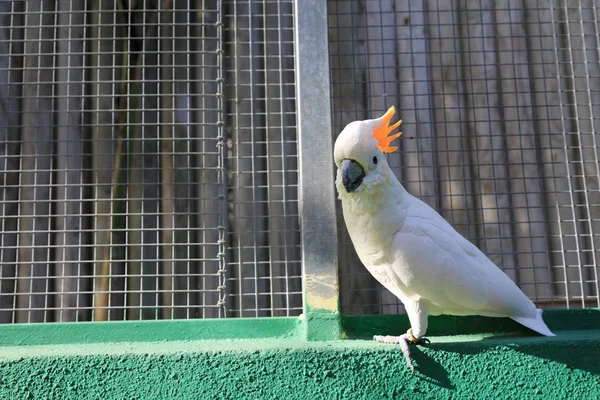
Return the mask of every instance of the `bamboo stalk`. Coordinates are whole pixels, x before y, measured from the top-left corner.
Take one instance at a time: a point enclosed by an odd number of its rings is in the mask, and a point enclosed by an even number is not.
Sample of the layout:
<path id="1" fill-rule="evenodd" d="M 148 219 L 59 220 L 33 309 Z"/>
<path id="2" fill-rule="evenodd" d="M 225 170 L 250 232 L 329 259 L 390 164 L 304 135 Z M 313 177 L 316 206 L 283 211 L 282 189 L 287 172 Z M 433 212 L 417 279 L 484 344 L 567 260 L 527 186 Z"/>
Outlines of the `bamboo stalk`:
<path id="1" fill-rule="evenodd" d="M 130 166 L 128 178 L 128 225 L 129 229 L 127 241 L 128 245 L 127 281 L 126 316 L 127 320 L 141 320 L 141 299 L 142 247 L 142 218 L 141 214 L 143 210 L 142 203 L 143 192 L 142 188 L 143 180 L 142 143 L 140 107 L 139 99 L 141 95 L 139 80 L 140 64 L 140 59 L 132 72 L 130 88 L 130 100 L 127 108 L 130 113 L 130 125 L 128 129 Z M 130 13 L 137 8 L 136 0 L 131 0 L 129 4 Z M 133 26 L 129 26 L 129 33 L 133 30 Z"/>
<path id="2" fill-rule="evenodd" d="M 144 211 L 142 218 L 142 240 L 141 283 L 142 319 L 160 319 L 160 308 L 161 300 L 159 276 L 160 270 L 159 264 L 161 240 L 160 233 L 160 206 L 161 188 L 159 116 L 160 111 L 159 98 L 160 94 L 158 85 L 160 64 L 159 53 L 158 22 L 159 12 L 146 10 L 140 17 L 143 22 L 140 26 L 139 36 L 144 38 L 141 44 L 141 53 L 138 58 L 141 90 L 144 96 L 140 97 L 142 150 L 143 154 L 142 185 L 142 207 Z"/>
<path id="3" fill-rule="evenodd" d="M 103 255 L 101 265 L 100 287 L 95 291 L 94 308 L 94 321 L 106 321 L 108 318 L 108 305 L 111 274 L 110 269 L 111 264 L 112 240 L 110 240 L 107 246 L 103 246 Z M 122 163 L 123 145 L 124 141 L 122 136 L 118 134 L 115 152 L 115 163 L 113 167 L 111 182 L 113 182 L 111 192 L 111 202 L 115 202 L 116 183 L 118 182 Z M 109 232 L 113 232 L 116 216 L 110 216 L 108 228 Z M 114 206 L 110 208 L 114 211 Z"/>
<path id="4" fill-rule="evenodd" d="M 111 237 L 134 244 L 128 248 L 129 254 L 135 260 L 127 266 L 128 275 L 127 284 L 133 283 L 129 292 L 138 290 L 143 293 L 129 293 L 126 298 L 120 293 L 116 299 L 113 294 L 111 304 L 119 302 L 140 306 L 140 299 L 144 308 L 129 312 L 123 318 L 143 319 L 155 319 L 159 296 L 155 285 L 157 269 L 157 227 L 154 220 L 158 210 L 158 194 L 153 190 L 159 180 L 151 161 L 151 155 L 157 153 L 153 133 L 157 122 L 154 117 L 157 74 L 154 61 L 147 62 L 149 58 L 156 58 L 156 51 L 153 47 L 156 43 L 157 13 L 147 11 L 150 15 L 145 21 L 141 35 L 143 39 L 143 53 L 134 65 L 129 52 L 130 26 L 125 24 L 122 31 L 117 29 L 118 37 L 110 39 L 110 28 L 114 26 L 115 11 L 110 8 L 101 11 L 105 22 L 100 26 L 98 13 L 94 14 L 93 24 L 101 28 L 94 43 L 94 53 L 107 44 L 111 45 L 110 49 L 105 49 L 101 54 L 111 54 L 113 40 L 123 45 L 125 57 L 121 59 L 121 79 L 118 121 L 114 160 L 106 160 L 109 150 L 97 149 L 94 157 L 96 181 L 102 184 L 96 187 L 97 208 L 107 219 L 96 218 L 96 246 L 101 253 L 100 261 L 96 262 L 99 278 L 96 285 L 95 308 L 99 320 L 107 318 L 106 312 L 100 311 L 108 307 L 109 300 L 108 291 L 111 284 L 111 254 L 116 251 L 126 254 L 120 245 L 112 250 L 105 248 Z M 95 146 L 105 145 L 101 134 L 110 123 L 103 120 L 110 105 L 107 99 L 114 95 L 104 81 L 114 72 L 106 68 L 91 69 L 96 76 L 93 81 L 103 81 L 94 88 L 105 95 L 100 98 L 94 97 L 96 111 L 93 122 Z M 118 211 L 122 205 L 122 188 L 124 179 L 130 179 L 132 184 L 129 190 L 129 206 L 145 211 L 145 215 L 129 215 L 130 227 L 139 226 L 136 231 L 130 233 L 131 240 L 118 236 L 120 232 L 111 233 L 116 226 L 123 227 L 125 220 Z M 141 111 L 141 124 L 130 127 L 127 134 L 129 145 L 126 152 L 124 126 L 127 125 L 128 109 Z M 103 163 L 113 163 L 113 172 L 109 177 L 99 172 Z M 138 107 L 138 83 L 141 75 L 144 79 L 142 105 Z M 131 174 L 123 173 L 123 163 L 133 166 Z M 122 293 L 126 288 L 124 279 L 118 286 L 123 286 L 117 291 Z M 137 120 L 138 111 L 131 111 L 131 118 Z M 131 10 L 135 10 L 137 2 L 133 1 L 129 4 Z M 115 4 L 119 10 L 125 10 L 120 1 Z M 132 92 L 135 96 L 130 104 L 128 98 Z M 94 62 L 106 63 L 106 59 L 100 58 Z M 136 156 L 131 159 L 128 155 L 132 150 Z M 120 268 L 122 276 L 126 268 Z M 98 10 L 98 2 L 93 5 Z M 125 39 L 118 42 L 119 36 Z M 110 209 L 115 215 L 109 214 Z"/>
<path id="5" fill-rule="evenodd" d="M 142 170 L 143 166 L 142 159 L 142 137 L 141 133 L 139 113 L 139 91 L 137 81 L 135 78 L 132 86 L 134 99 L 133 103 L 130 107 L 132 115 L 131 121 L 133 124 L 130 137 L 131 147 L 131 151 L 130 155 L 131 159 L 129 174 L 128 201 L 128 225 L 129 229 L 128 234 L 127 295 L 127 308 L 126 317 L 130 320 L 139 320 L 141 317 L 141 297 L 140 293 L 141 287 L 141 268 L 142 252 L 141 248 L 142 240 L 142 197 L 143 193 L 142 188 L 143 179 Z"/>
<path id="6" fill-rule="evenodd" d="M 94 115 L 97 119 L 93 122 L 95 146 L 96 151 L 94 163 L 97 176 L 96 184 L 108 185 L 108 189 L 104 186 L 96 187 L 96 198 L 101 197 L 96 207 L 105 218 L 103 219 L 96 217 L 96 250 L 101 252 L 100 261 L 96 260 L 100 274 L 97 278 L 97 285 L 94 295 L 94 321 L 104 321 L 108 319 L 108 310 L 112 254 L 113 230 L 118 221 L 114 219 L 119 217 L 114 215 L 116 208 L 117 189 L 123 160 L 124 135 L 123 131 L 127 120 L 127 95 L 127 77 L 129 62 L 127 35 L 121 40 L 124 49 L 120 67 L 121 78 L 119 108 L 124 111 L 120 112 L 115 133 L 116 141 L 112 163 L 113 168 L 108 180 L 109 175 L 101 171 L 108 154 L 102 154 L 103 148 L 105 152 L 111 147 L 106 145 L 107 138 L 100 134 L 106 132 L 100 121 L 101 118 L 106 118 L 105 111 L 98 112 Z M 112 40 L 119 40 L 111 36 L 111 31 L 107 29 L 115 25 L 116 19 L 116 10 L 99 8 L 101 4 L 95 3 L 95 10 L 93 23 L 99 27 L 98 37 L 92 42 L 96 45 L 95 53 L 109 45 L 112 52 Z M 96 110 L 105 109 L 110 109 L 110 103 L 97 99 Z M 94 81 L 108 80 L 107 71 L 100 70 L 100 76 Z M 102 84 L 101 92 L 108 91 L 108 95 L 112 96 L 111 87 Z M 107 61 L 112 68 L 111 60 L 99 59 L 103 63 Z M 119 0 L 117 7 L 123 9 Z M 108 21 L 102 19 L 108 15 Z"/>
<path id="7" fill-rule="evenodd" d="M 117 129 L 117 148 L 112 180 L 111 199 L 113 199 L 113 210 L 117 209 L 116 204 L 123 204 L 116 199 L 121 198 L 120 191 L 123 179 L 128 175 L 123 173 L 122 162 L 127 161 L 129 164 L 129 151 L 135 148 L 139 150 L 138 155 L 142 156 L 143 148 L 150 149 L 149 140 L 146 140 L 145 145 L 140 149 L 138 144 L 133 143 L 135 139 L 131 140 L 128 153 L 123 151 L 123 143 L 125 135 L 124 128 L 127 124 L 127 118 L 132 109 L 138 109 L 137 97 L 134 96 L 133 105 L 129 103 L 128 98 L 131 93 L 138 94 L 137 85 L 145 63 L 145 58 L 140 56 L 134 66 L 128 50 L 129 42 L 124 40 L 125 56 L 122 61 L 123 65 L 121 72 L 121 90 L 119 122 Z M 149 286 L 143 282 L 153 282 L 153 277 L 142 279 L 141 285 L 134 286 L 141 290 L 149 292 L 147 296 L 142 296 L 142 301 L 146 306 L 151 303 L 158 306 L 158 295 L 155 291 L 157 288 L 152 285 Z M 155 265 L 158 254 L 148 257 L 148 246 L 142 246 L 139 259 L 142 263 L 133 264 L 136 270 L 136 265 L 141 267 L 140 275 L 149 275 L 148 263 Z M 110 264 L 106 255 L 111 253 L 105 253 L 102 269 L 103 278 L 100 284 L 101 289 L 99 295 L 107 291 L 110 283 L 110 277 L 103 273 L 108 269 L 110 275 Z M 154 12 L 148 19 L 149 30 L 141 36 L 152 38 L 156 36 L 158 13 Z M 141 221 L 140 235 L 141 243 L 148 242 L 143 239 L 149 235 L 156 235 L 156 232 L 145 230 L 143 215 Z M 111 231 L 113 230 L 112 226 L 122 226 L 124 221 L 119 212 L 115 212 L 115 216 L 111 220 Z M 134 180 L 134 194 L 137 187 L 141 191 L 141 195 L 134 200 L 145 197 L 149 184 L 143 185 L 139 188 Z M 156 318 L 155 311 L 149 308 L 144 308 L 142 318 Z M 149 173 L 147 167 L 141 170 L 142 165 L 138 164 L 140 158 L 136 158 L 132 161 L 132 165 L 139 165 L 142 173 L 142 184 L 145 180 L 143 176 Z M 130 127 L 128 137 L 134 137 L 139 136 L 139 127 Z M 97 300 L 108 304 L 107 297 L 99 296 Z M 135 9 L 136 3 L 131 1 L 130 8 Z M 146 95 L 151 95 L 153 90 L 145 90 Z M 138 216 L 131 216 L 133 222 L 136 223 Z M 148 112 L 144 111 L 142 120 L 147 117 Z M 135 293 L 128 297 L 127 301 L 137 295 Z M 150 135 L 142 134 L 145 138 L 150 140 Z M 118 7 L 122 10 L 124 6 L 119 2 Z M 128 37 L 124 27 L 123 37 Z M 157 195 L 149 195 L 155 200 Z M 139 305 L 137 298 L 133 303 Z M 144 261 L 145 257 L 153 261 Z M 141 130 L 148 129 L 144 125 Z M 99 317 L 107 317 L 101 313 Z M 146 212 L 152 213 L 147 207 Z M 152 183 L 158 179 L 151 179 Z M 155 267 L 149 269 L 156 271 Z M 146 150 L 145 154 L 151 152 Z M 135 313 L 133 317 L 137 320 Z M 127 82 L 134 82 L 132 85 Z M 142 109 L 147 108 L 142 105 Z M 140 239 L 135 243 L 140 243 Z M 170 260 L 172 256 L 166 259 Z"/>

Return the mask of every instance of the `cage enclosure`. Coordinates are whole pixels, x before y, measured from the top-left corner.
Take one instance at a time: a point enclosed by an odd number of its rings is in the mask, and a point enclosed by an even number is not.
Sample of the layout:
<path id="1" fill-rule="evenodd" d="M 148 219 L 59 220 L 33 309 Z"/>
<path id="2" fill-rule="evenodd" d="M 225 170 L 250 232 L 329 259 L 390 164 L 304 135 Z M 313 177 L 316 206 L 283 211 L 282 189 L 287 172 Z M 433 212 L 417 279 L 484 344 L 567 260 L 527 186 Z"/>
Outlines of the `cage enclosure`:
<path id="1" fill-rule="evenodd" d="M 389 155 L 390 164 L 407 190 L 432 206 L 506 272 L 540 308 L 600 308 L 600 177 L 597 134 L 600 123 L 600 46 L 598 2 L 593 1 L 483 0 L 339 0 L 320 5 L 289 0 L 32 0 L 0 2 L 0 323 L 59 322 L 258 317 L 295 317 L 320 309 L 332 315 L 403 314 L 402 303 L 373 280 L 358 260 L 346 231 L 334 193 L 332 143 L 345 125 L 355 120 L 377 117 L 393 104 L 404 123 L 399 152 Z"/>

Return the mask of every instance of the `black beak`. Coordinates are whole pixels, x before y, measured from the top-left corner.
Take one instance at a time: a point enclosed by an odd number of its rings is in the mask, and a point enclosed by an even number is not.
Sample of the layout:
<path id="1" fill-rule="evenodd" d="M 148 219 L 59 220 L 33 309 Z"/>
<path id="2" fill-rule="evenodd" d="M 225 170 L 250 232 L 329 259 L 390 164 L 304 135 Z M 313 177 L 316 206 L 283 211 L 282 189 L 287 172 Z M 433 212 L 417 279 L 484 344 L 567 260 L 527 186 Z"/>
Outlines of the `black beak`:
<path id="1" fill-rule="evenodd" d="M 353 160 L 349 159 L 344 159 L 341 164 L 342 174 L 342 181 L 345 188 L 348 193 L 352 193 L 360 186 L 365 175 L 364 169 L 362 167 L 359 163 Z"/>

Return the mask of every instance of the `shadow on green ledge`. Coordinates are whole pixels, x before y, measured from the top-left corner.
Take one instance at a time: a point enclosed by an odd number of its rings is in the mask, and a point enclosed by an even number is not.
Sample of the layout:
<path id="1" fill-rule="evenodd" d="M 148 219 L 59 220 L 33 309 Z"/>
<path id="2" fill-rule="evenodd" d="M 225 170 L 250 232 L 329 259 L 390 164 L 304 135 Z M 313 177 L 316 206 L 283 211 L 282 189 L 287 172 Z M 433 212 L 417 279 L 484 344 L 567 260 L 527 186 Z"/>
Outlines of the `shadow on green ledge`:
<path id="1" fill-rule="evenodd" d="M 547 324 L 557 335 L 556 337 L 544 337 L 507 318 L 491 318 L 475 316 L 461 317 L 443 315 L 435 317 L 430 317 L 427 337 L 433 342 L 425 346 L 411 346 L 411 353 L 416 365 L 415 375 L 419 378 L 438 386 L 449 389 L 455 388 L 450 379 L 448 370 L 437 360 L 446 353 L 462 356 L 473 355 L 490 359 L 489 368 L 494 368 L 504 350 L 510 349 L 527 357 L 505 359 L 503 368 L 521 369 L 533 364 L 526 361 L 532 358 L 541 359 L 541 366 L 551 363 L 559 363 L 565 366 L 567 370 L 581 370 L 600 376 L 600 309 L 583 309 L 579 310 L 552 310 L 544 312 L 544 318 Z M 406 315 L 378 315 L 376 316 L 355 316 L 343 317 L 342 326 L 349 339 L 370 339 L 374 335 L 399 335 L 405 332 L 410 325 Z"/>

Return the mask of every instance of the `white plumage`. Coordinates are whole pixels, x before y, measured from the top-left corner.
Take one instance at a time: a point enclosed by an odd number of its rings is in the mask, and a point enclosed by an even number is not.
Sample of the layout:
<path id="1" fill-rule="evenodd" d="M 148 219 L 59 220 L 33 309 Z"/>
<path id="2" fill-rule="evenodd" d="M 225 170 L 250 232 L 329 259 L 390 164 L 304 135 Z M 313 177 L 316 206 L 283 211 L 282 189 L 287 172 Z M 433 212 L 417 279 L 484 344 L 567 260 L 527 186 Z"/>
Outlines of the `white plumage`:
<path id="1" fill-rule="evenodd" d="M 508 317 L 543 335 L 554 336 L 542 319 L 542 313 L 511 279 L 475 246 L 461 235 L 433 209 L 407 192 L 399 182 L 386 162 L 384 152 L 396 150 L 388 145 L 391 139 L 387 136 L 398 124 L 392 127 L 387 126 L 395 111 L 392 107 L 382 118 L 350 123 L 341 133 L 335 143 L 334 158 L 338 168 L 336 184 L 343 208 L 345 223 L 360 260 L 376 279 L 403 302 L 410 320 L 412 330 L 405 337 L 411 342 L 418 341 L 426 333 L 428 315 L 450 314 L 455 315 L 480 315 L 494 317 Z"/>

